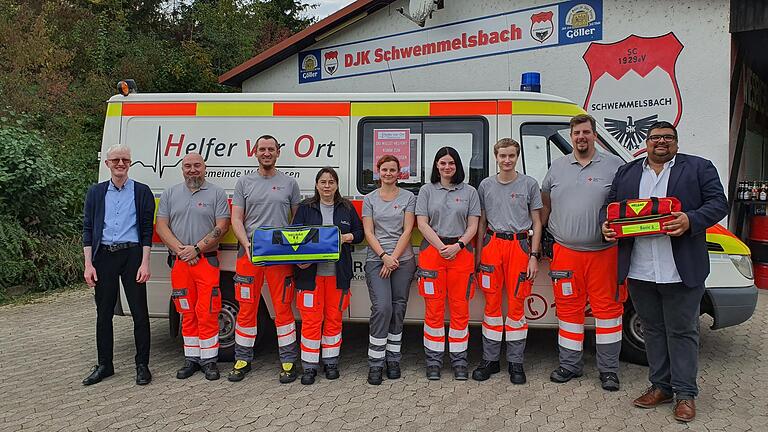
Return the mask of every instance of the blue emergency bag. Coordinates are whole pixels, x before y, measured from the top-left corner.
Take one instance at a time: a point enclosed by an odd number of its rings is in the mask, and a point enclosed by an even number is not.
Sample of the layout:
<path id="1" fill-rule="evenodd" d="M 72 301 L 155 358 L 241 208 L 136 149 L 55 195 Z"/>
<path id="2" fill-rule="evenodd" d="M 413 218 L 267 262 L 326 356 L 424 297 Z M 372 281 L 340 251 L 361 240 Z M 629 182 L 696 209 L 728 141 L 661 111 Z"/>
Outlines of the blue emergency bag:
<path id="1" fill-rule="evenodd" d="M 271 265 L 334 262 L 339 260 L 341 248 L 341 238 L 339 228 L 333 225 L 316 226 L 264 227 L 255 229 L 251 243 L 251 257 L 253 265 Z"/>

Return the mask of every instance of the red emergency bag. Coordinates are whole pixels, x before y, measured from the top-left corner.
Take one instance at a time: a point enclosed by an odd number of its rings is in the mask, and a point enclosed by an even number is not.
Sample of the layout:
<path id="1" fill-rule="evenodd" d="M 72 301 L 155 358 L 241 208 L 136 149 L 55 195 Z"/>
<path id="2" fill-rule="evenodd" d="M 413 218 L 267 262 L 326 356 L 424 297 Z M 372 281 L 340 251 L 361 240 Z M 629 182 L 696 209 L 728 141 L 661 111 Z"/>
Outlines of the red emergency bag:
<path id="1" fill-rule="evenodd" d="M 618 238 L 662 234 L 667 232 L 663 227 L 664 223 L 675 219 L 671 212 L 681 212 L 681 205 L 678 199 L 674 197 L 653 197 L 646 199 L 633 199 L 610 203 L 607 208 L 607 216 L 608 226 L 616 232 Z"/>

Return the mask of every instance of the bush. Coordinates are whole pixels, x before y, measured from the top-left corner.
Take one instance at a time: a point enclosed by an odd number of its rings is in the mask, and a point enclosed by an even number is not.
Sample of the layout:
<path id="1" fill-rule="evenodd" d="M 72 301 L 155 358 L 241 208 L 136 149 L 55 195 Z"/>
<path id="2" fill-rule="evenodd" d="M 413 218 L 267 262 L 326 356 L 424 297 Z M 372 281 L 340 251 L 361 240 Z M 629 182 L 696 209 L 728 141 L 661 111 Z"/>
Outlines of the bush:
<path id="1" fill-rule="evenodd" d="M 14 120 L 9 117 L 0 117 L 0 212 L 17 220 L 27 231 L 53 235 L 61 233 L 74 233 L 79 222 L 75 218 L 79 211 L 74 209 L 74 204 L 77 200 L 74 190 L 69 186 L 69 181 L 73 176 L 61 164 L 57 163 L 45 148 L 42 136 L 34 130 L 25 127 L 26 121 L 22 119 Z"/>
<path id="2" fill-rule="evenodd" d="M 64 168 L 60 158 L 52 157 L 53 152 L 45 147 L 43 139 L 39 133 L 27 126 L 28 122 L 23 116 L 19 120 L 0 116 L 0 263 L 0 302 L 11 293 L 45 291 L 74 283 L 80 279 L 82 260 L 82 250 L 79 239 L 80 215 L 76 205 L 81 199 L 71 185 L 78 182 L 72 174 Z"/>

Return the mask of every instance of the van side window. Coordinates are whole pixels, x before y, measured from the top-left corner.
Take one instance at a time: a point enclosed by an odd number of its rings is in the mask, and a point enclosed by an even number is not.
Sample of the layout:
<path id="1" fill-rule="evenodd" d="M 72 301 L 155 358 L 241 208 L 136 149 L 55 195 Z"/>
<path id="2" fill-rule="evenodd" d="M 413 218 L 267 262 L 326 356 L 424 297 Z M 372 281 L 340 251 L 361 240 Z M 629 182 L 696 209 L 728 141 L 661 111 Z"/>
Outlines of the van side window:
<path id="1" fill-rule="evenodd" d="M 541 184 L 553 160 L 571 153 L 573 149 L 570 141 L 570 128 L 568 123 L 523 123 L 521 127 L 520 135 L 521 139 L 522 168 L 524 173 L 534 178 Z M 616 154 L 606 146 L 602 137 L 598 135 L 596 146 L 598 152 Z"/>
<path id="2" fill-rule="evenodd" d="M 444 146 L 451 146 L 457 150 L 463 163 L 466 175 L 465 182 L 477 187 L 482 179 L 487 177 L 488 145 L 488 124 L 484 118 L 444 118 L 438 117 L 420 118 L 416 117 L 386 118 L 377 117 L 360 120 L 358 127 L 357 187 L 360 193 L 369 193 L 377 187 L 378 174 L 374 172 L 376 161 L 385 154 L 397 156 L 401 163 L 400 186 L 416 193 L 422 185 L 430 180 L 432 164 L 437 150 Z"/>

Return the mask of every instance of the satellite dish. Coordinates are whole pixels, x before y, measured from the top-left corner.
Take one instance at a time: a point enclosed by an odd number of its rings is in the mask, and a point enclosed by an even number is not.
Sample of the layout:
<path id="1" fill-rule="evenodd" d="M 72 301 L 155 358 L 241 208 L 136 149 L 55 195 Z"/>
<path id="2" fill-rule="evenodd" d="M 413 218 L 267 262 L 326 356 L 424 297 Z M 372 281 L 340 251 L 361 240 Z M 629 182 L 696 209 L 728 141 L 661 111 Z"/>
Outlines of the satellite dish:
<path id="1" fill-rule="evenodd" d="M 408 12 L 404 12 L 404 8 L 395 9 L 401 14 L 421 27 L 424 27 L 427 18 L 431 18 L 434 11 L 444 7 L 444 0 L 410 0 L 409 3 Z"/>

